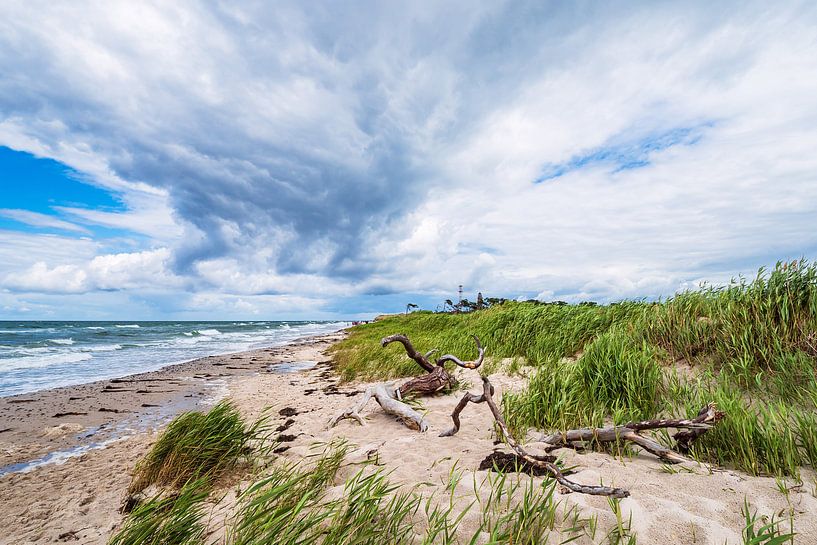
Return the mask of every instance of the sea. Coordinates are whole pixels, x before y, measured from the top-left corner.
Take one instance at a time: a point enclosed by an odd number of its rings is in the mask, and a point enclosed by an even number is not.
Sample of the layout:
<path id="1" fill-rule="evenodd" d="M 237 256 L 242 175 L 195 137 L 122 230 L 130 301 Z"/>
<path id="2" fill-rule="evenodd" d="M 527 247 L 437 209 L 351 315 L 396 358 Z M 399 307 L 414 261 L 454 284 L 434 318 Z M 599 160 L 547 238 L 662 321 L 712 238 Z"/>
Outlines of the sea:
<path id="1" fill-rule="evenodd" d="M 156 370 L 166 366 L 208 356 L 287 344 L 299 338 L 336 331 L 346 326 L 347 322 L 301 321 L 233 321 L 201 322 L 179 321 L 109 321 L 0 321 L 0 397 L 29 393 L 45 389 L 74 385 Z"/>

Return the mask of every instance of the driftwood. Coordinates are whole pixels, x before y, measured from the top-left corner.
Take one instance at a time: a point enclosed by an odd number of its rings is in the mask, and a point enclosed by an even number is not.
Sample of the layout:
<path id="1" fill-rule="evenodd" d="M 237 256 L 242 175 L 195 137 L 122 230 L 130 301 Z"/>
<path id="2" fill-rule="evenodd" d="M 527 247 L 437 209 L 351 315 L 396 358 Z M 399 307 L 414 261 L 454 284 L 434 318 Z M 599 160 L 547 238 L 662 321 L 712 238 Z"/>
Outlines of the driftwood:
<path id="1" fill-rule="evenodd" d="M 622 425 L 599 428 L 584 428 L 545 435 L 540 439 L 546 452 L 564 448 L 579 449 L 593 444 L 630 442 L 637 445 L 668 463 L 681 463 L 691 461 L 681 453 L 688 453 L 692 443 L 725 416 L 711 403 L 701 409 L 697 417 L 690 419 L 661 419 L 631 422 Z M 423 354 L 417 351 L 405 335 L 399 334 L 385 337 L 380 341 L 383 347 L 393 342 L 401 342 L 407 353 L 426 373 L 411 379 L 398 386 L 393 383 L 378 384 L 369 388 L 354 406 L 344 411 L 331 420 L 330 427 L 347 418 L 352 418 L 365 425 L 360 413 L 373 396 L 385 412 L 397 416 L 411 429 L 426 431 L 428 426 L 423 416 L 401 400 L 405 395 L 429 395 L 454 386 L 457 380 L 445 369 L 444 364 L 450 361 L 463 368 L 476 369 L 483 363 L 485 351 L 478 338 L 474 336 L 478 350 L 478 358 L 472 361 L 463 361 L 450 354 L 442 356 L 433 363 L 429 359 L 435 350 Z M 469 403 L 487 403 L 505 441 L 517 457 L 533 467 L 546 471 L 563 487 L 563 491 L 623 498 L 630 495 L 626 489 L 596 485 L 584 485 L 569 480 L 555 462 L 555 458 L 550 455 L 539 456 L 530 453 L 514 438 L 493 398 L 494 388 L 487 377 L 482 377 L 484 391 L 480 394 L 466 393 L 460 400 L 451 415 L 453 427 L 439 435 L 443 437 L 456 435 L 460 428 L 460 414 Z M 676 450 L 668 448 L 640 433 L 646 430 L 670 428 L 678 430 L 674 435 Z"/>
<path id="2" fill-rule="evenodd" d="M 596 443 L 629 441 L 638 445 L 668 463 L 679 463 L 691 461 L 685 457 L 647 437 L 642 436 L 639 432 L 652 429 L 673 428 L 681 430 L 674 435 L 679 450 L 688 451 L 691 442 L 709 429 L 723 417 L 724 413 L 716 410 L 714 404 L 710 403 L 699 411 L 699 415 L 692 419 L 663 419 L 632 422 L 622 425 L 603 428 L 586 428 L 557 433 L 542 437 L 541 442 L 545 443 L 545 450 L 549 452 L 561 448 L 578 448 L 588 443 Z M 483 393 L 479 395 L 466 393 L 452 412 L 453 427 L 439 436 L 452 436 L 458 432 L 460 427 L 459 415 L 469 403 L 487 403 L 506 442 L 518 456 L 533 466 L 545 469 L 567 490 L 593 495 L 602 495 L 622 498 L 629 496 L 629 491 L 619 488 L 582 485 L 567 479 L 551 458 L 529 454 L 510 432 L 500 411 L 493 400 L 494 389 L 487 377 L 482 377 L 483 385 Z"/>
<path id="3" fill-rule="evenodd" d="M 409 358 L 413 359 L 426 373 L 409 380 L 398 387 L 392 383 L 378 384 L 367 389 L 361 399 L 352 407 L 342 412 L 330 421 L 329 427 L 334 427 L 341 419 L 352 418 L 365 426 L 365 421 L 359 414 L 373 396 L 386 413 L 396 416 L 409 428 L 423 432 L 427 430 L 427 424 L 422 415 L 403 402 L 402 398 L 409 395 L 416 396 L 431 395 L 445 389 L 450 389 L 456 384 L 456 380 L 445 368 L 445 363 L 450 361 L 463 368 L 476 369 L 483 363 L 485 351 L 478 338 L 474 336 L 478 351 L 478 358 L 473 361 L 463 361 L 451 354 L 444 355 L 431 364 L 430 358 L 436 349 L 423 354 L 417 351 L 407 337 L 401 333 L 382 338 L 380 345 L 384 347 L 393 342 L 398 342 L 403 345 Z"/>
<path id="4" fill-rule="evenodd" d="M 499 409 L 493 399 L 494 388 L 487 377 L 482 377 L 483 385 L 483 393 L 478 396 L 469 393 L 465 395 L 457 406 L 452 416 L 455 425 L 452 429 L 442 433 L 441 436 L 453 436 L 459 429 L 459 414 L 469 402 L 478 403 L 487 403 L 508 446 L 521 458 L 533 466 L 547 470 L 562 487 L 569 491 L 593 495 L 600 495 L 621 498 L 629 496 L 629 492 L 625 489 L 596 485 L 583 485 L 567 479 L 559 467 L 548 456 L 538 456 L 528 453 L 524 448 L 513 436 L 510 432 Z"/>
<path id="5" fill-rule="evenodd" d="M 400 418 L 407 427 L 423 432 L 427 430 L 428 426 L 422 415 L 403 402 L 395 398 L 396 390 L 393 385 L 383 384 L 378 384 L 367 389 L 360 400 L 353 406 L 333 418 L 330 422 L 330 427 L 334 427 L 341 419 L 352 418 L 358 421 L 362 425 L 366 424 L 360 413 L 373 396 L 384 411 Z"/>
<path id="6" fill-rule="evenodd" d="M 676 440 L 676 449 L 688 453 L 692 441 L 704 433 L 724 417 L 724 413 L 716 410 L 714 403 L 710 403 L 702 408 L 694 419 L 660 419 L 631 422 L 621 425 L 602 428 L 585 428 L 556 433 L 542 437 L 540 441 L 546 444 L 545 450 L 550 451 L 561 448 L 580 448 L 586 444 L 629 441 L 637 445 L 668 463 L 685 463 L 691 461 L 681 454 L 658 443 L 650 438 L 643 436 L 639 432 L 646 430 L 672 428 L 680 430 L 672 437 Z"/>

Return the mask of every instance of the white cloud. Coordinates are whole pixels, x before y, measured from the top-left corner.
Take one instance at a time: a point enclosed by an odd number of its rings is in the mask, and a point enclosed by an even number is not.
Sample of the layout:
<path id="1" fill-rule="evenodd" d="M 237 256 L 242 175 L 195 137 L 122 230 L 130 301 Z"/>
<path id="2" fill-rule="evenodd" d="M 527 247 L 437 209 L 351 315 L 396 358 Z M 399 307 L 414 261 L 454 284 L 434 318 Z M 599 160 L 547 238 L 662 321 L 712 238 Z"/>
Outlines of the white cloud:
<path id="1" fill-rule="evenodd" d="M 59 219 L 52 216 L 27 210 L 2 208 L 0 211 L 0 216 L 9 218 L 25 224 L 37 227 L 58 229 L 58 230 L 78 232 L 84 234 L 90 234 L 90 231 L 76 224 Z"/>
<path id="2" fill-rule="evenodd" d="M 166 247 L 155 250 L 129 253 L 98 255 L 86 263 L 67 264 L 50 267 L 43 261 L 38 261 L 24 271 L 7 273 L 1 285 L 9 289 L 28 292 L 81 293 L 97 290 L 129 290 L 160 287 L 164 289 L 183 286 L 183 280 L 175 276 L 168 268 L 170 253 Z"/>
<path id="3" fill-rule="evenodd" d="M 134 297 L 148 289 L 184 290 L 163 313 L 226 305 L 236 312 L 285 312 L 286 304 L 319 313 L 336 299 L 375 293 L 416 293 L 444 299 L 461 283 L 484 294 L 577 300 L 668 295 L 705 277 L 721 281 L 782 258 L 815 257 L 817 204 L 817 50 L 814 35 L 817 13 L 810 3 L 689 5 L 645 3 L 624 12 L 599 4 L 584 10 L 546 3 L 383 7 L 373 4 L 360 12 L 284 4 L 271 11 L 255 6 L 110 2 L 101 5 L 12 2 L 0 27 L 0 70 L 12 76 L 0 96 L 0 144 L 64 162 L 122 198 L 126 212 L 67 207 L 58 210 L 73 223 L 127 230 L 147 238 L 129 252 L 116 252 L 99 241 L 81 243 L 79 253 L 40 248 L 0 266 L 0 276 L 14 289 L 84 292 L 120 290 Z M 64 239 L 36 238 L 49 249 Z M 561 174 L 534 184 L 546 172 Z M 19 237 L 2 244 L 19 249 Z"/>
<path id="4" fill-rule="evenodd" d="M 80 293 L 90 290 L 87 273 L 79 267 L 72 265 L 59 265 L 50 269 L 45 262 L 38 262 L 20 274 L 14 273 L 8 274 L 3 281 L 4 287 L 24 291 L 70 293 Z"/>

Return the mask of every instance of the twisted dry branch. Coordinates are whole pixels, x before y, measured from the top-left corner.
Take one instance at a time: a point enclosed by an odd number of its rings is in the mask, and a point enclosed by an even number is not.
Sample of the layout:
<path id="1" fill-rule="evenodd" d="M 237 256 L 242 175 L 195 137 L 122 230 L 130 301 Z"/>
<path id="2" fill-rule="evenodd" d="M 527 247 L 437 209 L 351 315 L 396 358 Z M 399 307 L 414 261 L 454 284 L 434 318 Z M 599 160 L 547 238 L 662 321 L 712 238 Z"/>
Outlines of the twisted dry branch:
<path id="1" fill-rule="evenodd" d="M 672 437 L 676 440 L 677 449 L 683 452 L 688 452 L 692 442 L 724 417 L 724 413 L 716 409 L 714 403 L 710 403 L 701 409 L 696 417 L 691 419 L 660 419 L 630 422 L 622 425 L 602 428 L 585 428 L 556 433 L 542 437 L 540 441 L 546 444 L 545 450 L 550 451 L 562 448 L 581 448 L 587 444 L 628 441 L 634 443 L 668 463 L 685 463 L 691 461 L 677 452 L 662 445 L 650 438 L 643 436 L 639 432 L 646 430 L 672 428 L 680 430 Z"/>
<path id="2" fill-rule="evenodd" d="M 404 347 L 409 358 L 415 360 L 422 368 L 428 372 L 432 372 L 435 366 L 427 359 L 435 350 L 429 351 L 425 356 L 416 350 L 406 335 L 402 334 L 395 334 L 381 339 L 381 346 L 384 347 L 393 342 L 400 342 Z"/>
<path id="3" fill-rule="evenodd" d="M 619 498 L 629 497 L 629 493 L 626 489 L 596 485 L 585 485 L 569 480 L 555 463 L 544 457 L 530 454 L 524 448 L 513 436 L 510 432 L 499 409 L 493 399 L 493 387 L 487 377 L 482 377 L 483 383 L 483 393 L 478 398 L 487 403 L 500 429 L 506 443 L 518 456 L 534 466 L 547 470 L 559 484 L 569 491 L 592 495 L 609 496 Z M 457 407 L 462 410 L 469 401 L 461 401 Z M 455 428 L 458 428 L 458 419 L 455 419 Z"/>
<path id="4" fill-rule="evenodd" d="M 392 384 L 381 384 L 370 387 L 364 394 L 360 401 L 331 420 L 329 426 L 334 427 L 342 419 L 353 418 L 363 425 L 365 420 L 359 414 L 373 396 L 385 412 L 397 416 L 411 429 L 426 431 L 427 425 L 422 415 L 401 401 L 404 397 L 410 395 L 431 395 L 456 385 L 456 380 L 445 368 L 445 362 L 452 361 L 463 368 L 476 369 L 482 364 L 484 357 L 484 350 L 478 338 L 474 336 L 478 350 L 477 360 L 464 362 L 455 356 L 449 354 L 438 359 L 435 366 L 429 359 L 436 349 L 423 354 L 417 351 L 406 335 L 401 333 L 381 338 L 381 346 L 385 347 L 392 342 L 398 342 L 403 345 L 408 356 L 424 369 L 426 373 L 411 379 L 396 387 Z"/>
<path id="5" fill-rule="evenodd" d="M 455 356 L 450 354 L 446 354 L 437 360 L 437 364 L 441 366 L 447 361 L 451 361 L 461 367 L 469 369 L 477 369 L 483 363 L 485 350 L 481 345 L 479 338 L 474 334 L 473 337 L 476 342 L 478 350 L 478 356 L 477 360 L 464 362 Z"/>
<path id="6" fill-rule="evenodd" d="M 629 441 L 638 445 L 668 463 L 677 463 L 690 462 L 687 458 L 647 437 L 640 435 L 640 431 L 665 428 L 674 428 L 679 430 L 674 436 L 680 450 L 688 451 L 692 441 L 704 433 L 724 417 L 724 413 L 716 410 L 713 402 L 701 409 L 694 419 L 661 419 L 631 422 L 623 425 L 604 428 L 586 428 L 556 433 L 541 438 L 547 452 L 562 448 L 579 448 L 589 443 L 596 443 Z M 516 454 L 535 466 L 543 468 L 550 472 L 558 482 L 570 491 L 623 498 L 629 496 L 629 491 L 619 488 L 582 485 L 568 480 L 561 471 L 550 459 L 529 454 L 510 432 L 501 413 L 493 400 L 494 389 L 487 377 L 483 377 L 483 393 L 479 395 L 466 393 L 452 412 L 453 427 L 439 436 L 452 436 L 458 432 L 460 427 L 460 414 L 469 403 L 487 403 L 499 427 L 506 442 Z"/>
<path id="7" fill-rule="evenodd" d="M 360 413 L 373 396 L 386 413 L 396 416 L 409 428 L 423 432 L 427 430 L 428 426 L 423 416 L 419 413 L 401 401 L 395 398 L 396 389 L 392 385 L 381 384 L 370 387 L 366 390 L 360 400 L 353 406 L 334 417 L 329 424 L 329 428 L 334 427 L 341 419 L 352 418 L 365 426 L 365 422 Z"/>

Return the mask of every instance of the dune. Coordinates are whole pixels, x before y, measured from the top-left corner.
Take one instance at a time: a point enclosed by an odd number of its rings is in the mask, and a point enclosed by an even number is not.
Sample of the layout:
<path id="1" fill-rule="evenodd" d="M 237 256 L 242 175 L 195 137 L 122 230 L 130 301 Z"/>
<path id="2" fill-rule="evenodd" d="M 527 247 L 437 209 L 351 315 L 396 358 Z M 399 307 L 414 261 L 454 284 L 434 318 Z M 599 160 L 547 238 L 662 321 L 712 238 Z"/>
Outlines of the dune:
<path id="1" fill-rule="evenodd" d="M 460 433 L 453 437 L 438 437 L 439 432 L 450 427 L 450 413 L 463 391 L 422 399 L 429 426 L 428 433 L 412 432 L 372 402 L 363 413 L 366 426 L 348 419 L 329 429 L 328 420 L 354 402 L 356 395 L 370 384 L 361 382 L 340 383 L 327 361 L 326 348 L 341 333 L 297 343 L 272 353 L 262 352 L 256 372 L 226 377 L 219 397 L 228 396 L 248 419 L 257 418 L 268 407 L 283 436 L 277 457 L 290 461 L 304 460 L 318 444 L 342 437 L 354 445 L 327 495 L 334 498 L 343 494 L 343 482 L 368 461 L 387 473 L 390 481 L 429 496 L 444 497 L 453 473 L 459 476 L 452 496 L 458 508 L 465 508 L 476 496 L 489 490 L 489 471 L 477 470 L 481 461 L 492 452 L 508 448 L 496 443 L 493 420 L 485 405 L 466 408 Z M 780 517 L 786 531 L 792 514 L 798 543 L 809 543 L 809 536 L 817 535 L 817 487 L 814 474 L 804 470 L 803 483 L 782 494 L 779 481 L 771 477 L 750 477 L 739 472 L 701 465 L 684 471 L 671 471 L 652 455 L 615 457 L 608 454 L 559 451 L 566 465 L 574 468 L 573 480 L 588 484 L 606 483 L 630 489 L 631 496 L 620 501 L 622 519 L 640 543 L 742 543 L 741 532 L 745 523 L 741 509 L 747 497 L 758 514 Z M 136 462 L 147 452 L 158 431 L 150 429 L 122 437 L 105 446 L 24 472 L 7 473 L 0 478 L 0 544 L 73 542 L 90 544 L 105 543 L 124 520 L 119 511 Z M 599 543 L 619 523 L 606 498 L 556 492 L 560 513 L 576 513 L 585 521 L 595 520 L 595 538 L 586 529 L 574 543 Z M 221 542 L 235 510 L 238 493 L 252 481 L 246 474 L 223 484 L 207 503 L 207 542 Z M 496 397 L 523 387 L 525 378 L 495 373 L 489 377 L 497 389 Z M 478 530 L 481 516 L 474 508 L 461 519 L 460 531 L 467 536 Z M 46 439 L 75 433 L 79 423 L 45 428 Z M 474 371 L 458 370 L 458 375 L 476 393 L 481 386 Z M 1 452 L 10 459 L 21 459 L 13 443 L 3 441 Z M 515 476 L 519 479 L 540 482 L 548 477 Z M 536 434 L 530 433 L 529 444 L 535 447 Z M 192 365 L 189 373 L 201 372 L 200 366 Z M 261 372 L 278 366 L 278 372 Z M 29 452 L 42 452 L 29 445 Z"/>

